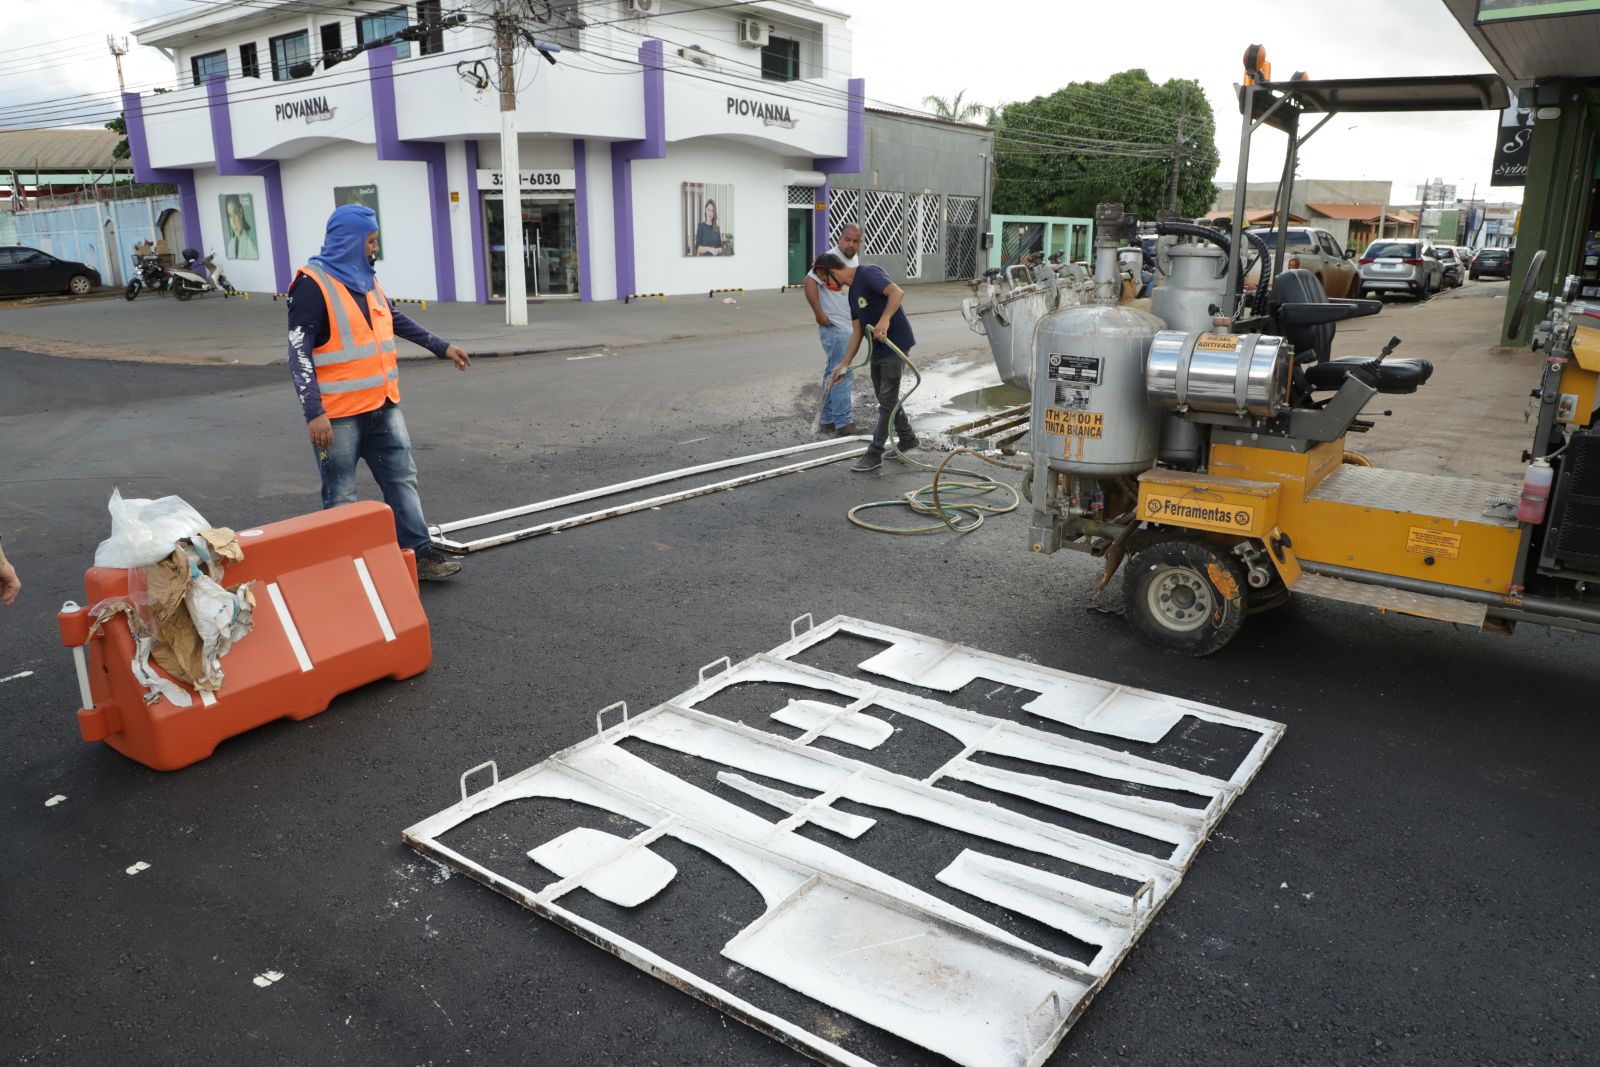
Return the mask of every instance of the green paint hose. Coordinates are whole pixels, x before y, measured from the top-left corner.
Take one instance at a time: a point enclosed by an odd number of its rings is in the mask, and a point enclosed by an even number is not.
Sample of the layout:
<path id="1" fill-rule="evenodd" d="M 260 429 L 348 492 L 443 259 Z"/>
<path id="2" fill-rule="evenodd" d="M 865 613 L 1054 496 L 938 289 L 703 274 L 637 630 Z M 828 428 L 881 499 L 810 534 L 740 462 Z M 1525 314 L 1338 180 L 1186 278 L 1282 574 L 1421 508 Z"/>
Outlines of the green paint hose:
<path id="1" fill-rule="evenodd" d="M 931 482 L 894 499 L 872 501 L 855 506 L 847 512 L 848 520 L 859 527 L 879 533 L 902 535 L 926 534 L 946 530 L 959 534 L 969 533 L 982 525 L 987 515 L 1008 513 L 1020 507 L 1020 497 L 1015 487 L 1005 482 L 985 478 L 979 473 L 948 466 L 959 455 L 970 455 L 989 465 L 1025 472 L 1025 466 L 1000 461 L 965 447 L 952 450 L 936 465 L 921 462 L 902 452 L 893 432 L 895 416 L 923 381 L 917 367 L 901 349 L 886 338 L 882 342 L 892 350 L 910 371 L 914 379 L 911 389 L 900 396 L 889 417 L 890 430 L 887 445 L 901 461 L 935 473 Z M 939 521 L 909 527 L 878 524 L 863 518 L 861 513 L 880 508 L 907 508 L 916 515 L 933 517 Z M 1004 505 L 981 499 L 1001 490 L 1010 495 L 1010 502 Z M 864 364 L 846 366 L 846 370 L 870 365 L 874 335 L 867 331 L 867 359 Z M 947 474 L 959 475 L 963 480 L 946 480 Z"/>

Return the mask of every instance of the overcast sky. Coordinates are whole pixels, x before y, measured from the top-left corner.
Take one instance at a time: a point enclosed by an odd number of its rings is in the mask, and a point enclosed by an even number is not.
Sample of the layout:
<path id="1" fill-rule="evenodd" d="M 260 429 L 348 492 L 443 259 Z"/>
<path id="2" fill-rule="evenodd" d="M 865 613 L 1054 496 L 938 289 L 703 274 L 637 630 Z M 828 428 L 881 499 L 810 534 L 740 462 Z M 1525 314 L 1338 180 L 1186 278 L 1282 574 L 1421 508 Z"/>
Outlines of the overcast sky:
<path id="1" fill-rule="evenodd" d="M 852 16 L 855 75 L 865 77 L 870 101 L 920 109 L 923 96 L 965 91 L 968 97 L 992 105 L 1042 96 L 1072 81 L 1099 80 L 1130 67 L 1143 67 L 1157 83 L 1175 77 L 1197 79 L 1218 117 L 1219 181 L 1233 181 L 1237 164 L 1238 116 L 1232 92 L 1247 44 L 1264 43 L 1279 77 L 1300 69 L 1315 77 L 1365 77 L 1489 72 L 1490 68 L 1440 0 L 1142 0 L 1126 4 L 1101 0 L 1014 0 L 998 3 L 946 0 L 822 0 Z M 0 25 L 0 126 L 82 124 L 98 93 L 113 99 L 118 82 L 104 36 L 166 14 L 193 9 L 200 0 L 71 0 L 71 21 L 36 18 L 40 0 L 11 0 Z M 1520 199 L 1521 189 L 1487 187 L 1498 117 L 1491 113 L 1336 117 L 1303 149 L 1300 177 L 1392 181 L 1396 203 L 1414 201 L 1416 185 L 1435 177 L 1490 199 Z M 172 65 L 153 50 L 132 43 L 123 64 L 130 89 L 172 84 Z M 1250 180 L 1275 181 L 1282 163 L 1283 137 L 1269 129 L 1258 136 Z"/>

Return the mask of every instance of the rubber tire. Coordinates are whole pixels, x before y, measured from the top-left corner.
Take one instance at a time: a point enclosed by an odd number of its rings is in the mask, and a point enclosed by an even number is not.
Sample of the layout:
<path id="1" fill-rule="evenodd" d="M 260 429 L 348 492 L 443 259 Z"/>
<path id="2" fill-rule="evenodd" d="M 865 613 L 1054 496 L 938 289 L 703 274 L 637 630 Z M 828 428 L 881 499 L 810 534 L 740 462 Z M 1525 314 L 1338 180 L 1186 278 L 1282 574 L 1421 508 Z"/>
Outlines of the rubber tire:
<path id="1" fill-rule="evenodd" d="M 1291 601 L 1291 591 L 1286 587 L 1277 571 L 1273 569 L 1271 582 L 1262 590 L 1247 586 L 1245 590 L 1246 604 L 1246 614 L 1251 616 L 1271 611 L 1283 606 Z"/>
<path id="2" fill-rule="evenodd" d="M 1124 566 L 1125 614 L 1135 631 L 1148 642 L 1170 651 L 1196 657 L 1210 655 L 1225 646 L 1239 632 L 1247 613 L 1245 570 L 1231 552 L 1204 540 L 1185 539 L 1158 541 L 1138 551 Z M 1169 626 L 1150 609 L 1149 598 L 1158 581 L 1176 571 L 1198 580 L 1209 593 L 1211 604 L 1208 616 L 1193 628 L 1179 629 Z M 1231 596 L 1220 588 L 1212 575 L 1219 574 L 1231 587 Z"/>
<path id="3" fill-rule="evenodd" d="M 75 296 L 86 296 L 93 290 L 93 284 L 86 275 L 74 275 L 68 281 L 68 292 Z"/>
<path id="4" fill-rule="evenodd" d="M 173 285 L 172 293 L 175 298 L 180 301 L 186 301 L 190 299 L 195 295 L 194 291 L 181 283 Z"/>
<path id="5" fill-rule="evenodd" d="M 131 301 L 135 299 L 138 294 L 139 288 L 138 284 L 131 280 L 124 289 L 124 295 L 126 300 Z"/>

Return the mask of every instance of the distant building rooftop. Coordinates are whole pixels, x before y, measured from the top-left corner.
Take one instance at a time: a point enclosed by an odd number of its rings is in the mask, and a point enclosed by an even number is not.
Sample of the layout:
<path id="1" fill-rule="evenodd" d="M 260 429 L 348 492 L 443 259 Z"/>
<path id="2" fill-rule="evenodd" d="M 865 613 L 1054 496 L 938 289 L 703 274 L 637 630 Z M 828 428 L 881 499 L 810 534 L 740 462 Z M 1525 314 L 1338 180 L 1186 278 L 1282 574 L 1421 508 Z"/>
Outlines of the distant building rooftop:
<path id="1" fill-rule="evenodd" d="M 15 170 L 21 178 L 37 170 L 43 172 L 76 172 L 109 170 L 114 165 L 113 150 L 122 137 L 113 131 L 90 129 L 25 129 L 21 130 L 0 131 L 0 173 Z"/>

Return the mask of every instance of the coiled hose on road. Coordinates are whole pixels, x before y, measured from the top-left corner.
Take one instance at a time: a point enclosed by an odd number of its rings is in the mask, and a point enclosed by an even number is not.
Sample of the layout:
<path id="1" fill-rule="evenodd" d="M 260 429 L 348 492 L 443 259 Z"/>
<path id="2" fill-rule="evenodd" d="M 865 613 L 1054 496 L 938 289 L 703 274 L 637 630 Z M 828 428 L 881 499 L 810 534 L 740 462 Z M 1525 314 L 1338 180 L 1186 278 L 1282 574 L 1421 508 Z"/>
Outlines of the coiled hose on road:
<path id="1" fill-rule="evenodd" d="M 931 533 L 945 530 L 963 535 L 979 528 L 988 515 L 1009 513 L 1019 507 L 1020 497 L 1016 489 L 1008 483 L 982 477 L 981 473 L 948 467 L 952 460 L 961 454 L 971 455 L 985 463 L 1010 470 L 1025 471 L 1030 469 L 1019 464 L 1003 462 L 964 447 L 950 451 L 937 466 L 922 462 L 902 452 L 893 434 L 894 418 L 921 384 L 921 376 L 916 366 L 898 346 L 886 339 L 879 342 L 867 331 L 867 358 L 863 363 L 846 365 L 845 371 L 870 366 L 874 342 L 886 345 L 910 371 L 914 379 L 912 387 L 901 395 L 889 416 L 890 431 L 887 446 L 898 459 L 910 465 L 935 472 L 931 482 L 894 499 L 870 501 L 851 508 L 846 514 L 850 522 L 864 529 L 885 534 L 908 535 Z M 861 516 L 865 511 L 901 506 L 918 515 L 936 517 L 938 522 L 908 527 L 887 526 L 869 521 Z M 1002 490 L 1011 495 L 1010 503 L 1003 505 L 983 501 L 977 498 Z M 822 392 L 824 403 L 831 384 L 825 373 Z M 964 480 L 945 481 L 947 473 L 963 476 Z"/>

